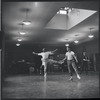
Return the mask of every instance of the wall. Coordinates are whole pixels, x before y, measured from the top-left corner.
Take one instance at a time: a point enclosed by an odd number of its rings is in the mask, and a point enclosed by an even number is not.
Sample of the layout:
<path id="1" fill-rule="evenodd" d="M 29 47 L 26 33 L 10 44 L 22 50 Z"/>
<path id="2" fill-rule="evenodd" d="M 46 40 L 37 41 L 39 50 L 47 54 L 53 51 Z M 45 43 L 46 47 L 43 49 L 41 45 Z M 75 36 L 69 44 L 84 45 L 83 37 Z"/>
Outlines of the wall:
<path id="1" fill-rule="evenodd" d="M 89 55 L 99 53 L 99 40 L 97 39 L 95 40 L 78 45 L 74 46 L 73 47 L 73 51 L 74 49 L 76 53 L 81 56 L 82 53 L 85 48 L 86 50 L 88 55 L 91 56 Z"/>

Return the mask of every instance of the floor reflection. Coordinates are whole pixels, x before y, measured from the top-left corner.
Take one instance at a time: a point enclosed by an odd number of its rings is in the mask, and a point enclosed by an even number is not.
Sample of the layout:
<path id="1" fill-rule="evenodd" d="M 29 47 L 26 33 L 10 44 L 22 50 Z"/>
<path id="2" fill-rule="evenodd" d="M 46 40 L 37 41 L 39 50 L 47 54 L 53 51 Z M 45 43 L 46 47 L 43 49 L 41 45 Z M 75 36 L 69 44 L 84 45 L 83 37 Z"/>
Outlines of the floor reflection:
<path id="1" fill-rule="evenodd" d="M 73 77 L 73 81 L 69 81 L 69 74 L 64 73 L 60 74 L 62 73 L 58 74 L 54 74 L 50 75 L 48 74 L 46 78 L 43 77 L 43 75 L 39 75 L 25 76 L 20 76 L 6 77 L 4 83 L 2 87 L 2 97 L 5 98 L 9 99 L 13 98 L 17 99 L 16 98 L 20 99 L 21 98 L 52 98 L 50 99 L 62 98 L 66 99 L 67 98 L 99 98 L 99 79 L 98 74 L 92 73 L 87 76 L 83 74 L 82 76 L 81 74 L 81 80 L 78 80 L 75 75 L 74 79 Z"/>
<path id="2" fill-rule="evenodd" d="M 43 87 L 43 97 L 46 98 L 46 94 L 47 86 L 47 77 L 44 78 Z"/>

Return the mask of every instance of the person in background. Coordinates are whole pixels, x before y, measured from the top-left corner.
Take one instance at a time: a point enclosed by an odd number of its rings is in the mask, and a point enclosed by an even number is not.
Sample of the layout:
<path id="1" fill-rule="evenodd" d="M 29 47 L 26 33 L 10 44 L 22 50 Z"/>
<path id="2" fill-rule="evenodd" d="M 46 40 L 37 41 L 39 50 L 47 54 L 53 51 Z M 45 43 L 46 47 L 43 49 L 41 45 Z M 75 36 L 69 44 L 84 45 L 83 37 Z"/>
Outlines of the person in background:
<path id="1" fill-rule="evenodd" d="M 53 51 L 46 51 L 45 48 L 43 48 L 41 53 L 36 53 L 34 52 L 32 53 L 43 57 L 41 59 L 42 63 L 41 67 L 44 66 L 44 78 L 46 78 L 47 72 L 47 62 L 50 60 L 48 59 L 49 55 L 55 54 L 54 53 L 57 49 Z"/>
<path id="2" fill-rule="evenodd" d="M 73 79 L 72 66 L 76 74 L 78 79 L 82 79 L 81 78 L 78 72 L 77 67 L 75 63 L 75 60 L 77 64 L 78 62 L 78 61 L 76 57 L 74 52 L 72 51 L 71 50 L 69 46 L 66 46 L 67 52 L 65 53 L 65 57 L 62 61 L 66 60 L 67 58 L 68 70 L 70 75 L 70 79 L 68 80 L 72 80 Z"/>
<path id="3" fill-rule="evenodd" d="M 87 76 L 88 72 L 88 62 L 89 60 L 87 55 L 86 52 L 83 52 L 82 63 L 83 61 L 81 71 L 81 75 L 83 71 L 85 71 Z"/>

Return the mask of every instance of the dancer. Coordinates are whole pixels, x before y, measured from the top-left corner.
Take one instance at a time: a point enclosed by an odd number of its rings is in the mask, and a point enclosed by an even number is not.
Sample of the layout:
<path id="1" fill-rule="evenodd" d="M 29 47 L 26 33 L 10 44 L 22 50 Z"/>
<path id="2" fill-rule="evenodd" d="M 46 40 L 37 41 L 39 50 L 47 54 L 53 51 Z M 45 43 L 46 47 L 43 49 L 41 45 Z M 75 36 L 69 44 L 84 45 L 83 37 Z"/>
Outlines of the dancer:
<path id="1" fill-rule="evenodd" d="M 43 57 L 41 59 L 42 63 L 41 67 L 44 66 L 44 76 L 46 79 L 47 71 L 46 73 L 47 67 L 47 62 L 50 60 L 48 59 L 49 55 L 55 54 L 54 53 L 56 50 L 57 52 L 57 49 L 53 51 L 45 51 L 45 48 L 42 49 L 43 52 L 39 53 L 32 52 L 34 53 L 32 54 L 35 54 Z"/>
<path id="2" fill-rule="evenodd" d="M 74 52 L 72 51 L 71 50 L 69 46 L 66 47 L 66 48 L 68 52 L 66 52 L 65 57 L 62 61 L 65 61 L 63 60 L 67 59 L 68 69 L 68 70 L 70 74 L 70 79 L 68 80 L 72 80 L 73 79 L 73 75 L 71 67 L 72 66 L 75 71 L 76 74 L 78 79 L 82 79 L 81 78 L 78 73 L 77 66 L 76 68 L 75 59 L 78 64 L 78 61 L 76 57 Z"/>

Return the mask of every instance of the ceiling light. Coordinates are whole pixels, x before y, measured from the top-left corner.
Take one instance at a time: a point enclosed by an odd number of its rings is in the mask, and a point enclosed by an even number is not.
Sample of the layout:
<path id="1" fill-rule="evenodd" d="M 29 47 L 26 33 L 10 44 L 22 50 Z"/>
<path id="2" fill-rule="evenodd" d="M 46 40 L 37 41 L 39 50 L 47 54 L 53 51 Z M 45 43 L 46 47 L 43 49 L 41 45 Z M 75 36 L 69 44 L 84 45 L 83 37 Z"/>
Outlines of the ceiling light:
<path id="1" fill-rule="evenodd" d="M 76 40 L 73 42 L 77 43 L 80 42 Z"/>
<path id="2" fill-rule="evenodd" d="M 22 41 L 22 38 L 18 38 L 18 41 Z"/>
<path id="3" fill-rule="evenodd" d="M 23 29 L 23 25 L 25 24 L 21 23 L 22 27 L 21 31 L 18 33 L 22 35 L 26 34 L 24 30 Z"/>
<path id="4" fill-rule="evenodd" d="M 65 44 L 65 46 L 69 46 L 69 44 Z"/>
<path id="5" fill-rule="evenodd" d="M 19 42 L 18 44 L 17 42 L 16 46 L 20 46 Z"/>
<path id="6" fill-rule="evenodd" d="M 69 8 L 70 7 L 65 7 L 64 10 L 68 10 Z"/>
<path id="7" fill-rule="evenodd" d="M 94 37 L 94 35 L 90 35 L 87 37 L 92 38 Z"/>
<path id="8" fill-rule="evenodd" d="M 78 43 L 79 41 L 78 42 L 77 37 L 80 36 L 76 34 L 76 36 L 75 34 L 76 40 L 75 39 L 74 43 Z"/>
<path id="9" fill-rule="evenodd" d="M 95 36 L 91 34 L 91 30 L 95 28 L 89 28 L 90 32 L 90 35 L 87 37 L 92 38 L 94 37 Z"/>
<path id="10" fill-rule="evenodd" d="M 62 14 L 66 14 L 68 13 L 64 10 L 60 10 L 59 13 Z"/>
<path id="11" fill-rule="evenodd" d="M 26 20 L 24 20 L 23 23 L 25 25 L 30 25 L 32 23 L 30 21 Z"/>
<path id="12" fill-rule="evenodd" d="M 23 34 L 20 32 L 18 32 L 18 36 L 17 40 L 20 41 L 22 41 L 22 39 L 20 35 L 20 33 Z"/>
<path id="13" fill-rule="evenodd" d="M 22 35 L 27 34 L 24 32 L 18 32 Z"/>
<path id="14" fill-rule="evenodd" d="M 31 23 L 32 22 L 28 20 L 28 13 L 29 9 L 26 9 L 26 17 L 24 21 L 23 22 L 24 25 L 30 25 Z"/>
<path id="15" fill-rule="evenodd" d="M 72 10 L 72 8 L 66 7 L 62 7 L 64 8 L 60 8 L 59 13 L 57 11 L 57 14 L 65 14 L 63 15 L 69 14 Z"/>

